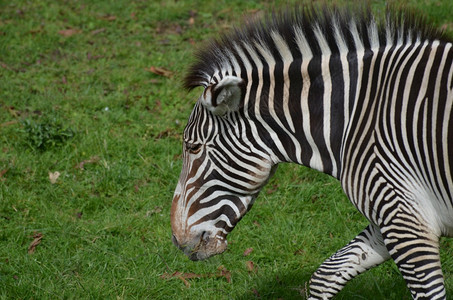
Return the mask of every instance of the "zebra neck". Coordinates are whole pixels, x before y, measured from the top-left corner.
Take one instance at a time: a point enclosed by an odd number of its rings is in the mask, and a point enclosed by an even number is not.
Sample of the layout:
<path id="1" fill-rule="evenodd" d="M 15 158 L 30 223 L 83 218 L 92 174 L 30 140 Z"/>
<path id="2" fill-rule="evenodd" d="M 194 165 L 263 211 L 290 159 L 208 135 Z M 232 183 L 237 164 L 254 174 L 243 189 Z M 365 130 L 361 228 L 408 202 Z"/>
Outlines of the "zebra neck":
<path id="1" fill-rule="evenodd" d="M 346 54 L 342 55 L 313 57 L 309 60 L 294 60 L 286 64 L 270 66 L 259 75 L 264 83 L 256 87 L 250 82 L 249 100 L 255 98 L 256 102 L 249 104 L 249 114 L 256 117 L 258 123 L 262 125 L 261 136 L 279 162 L 293 162 L 310 167 L 338 178 L 341 172 L 341 153 L 344 138 L 359 87 L 358 82 L 361 77 L 359 73 L 362 68 L 364 53 Z"/>
<path id="2" fill-rule="evenodd" d="M 358 90 L 366 51 L 360 43 L 355 52 L 349 51 L 345 45 L 339 45 L 340 52 L 332 54 L 327 46 L 321 47 L 321 53 L 312 54 L 301 34 L 296 34 L 296 42 L 303 55 L 293 56 L 288 45 L 275 33 L 273 39 L 280 55 L 276 56 L 260 44 L 251 45 L 243 44 L 244 50 L 237 46 L 236 50 L 242 60 L 243 66 L 241 74 L 247 83 L 244 105 L 246 116 L 256 123 L 256 129 L 251 130 L 258 133 L 260 146 L 268 148 L 274 162 L 293 162 L 310 167 L 338 178 L 341 173 L 341 154 L 343 141 Z M 324 44 L 321 33 L 317 42 Z"/>

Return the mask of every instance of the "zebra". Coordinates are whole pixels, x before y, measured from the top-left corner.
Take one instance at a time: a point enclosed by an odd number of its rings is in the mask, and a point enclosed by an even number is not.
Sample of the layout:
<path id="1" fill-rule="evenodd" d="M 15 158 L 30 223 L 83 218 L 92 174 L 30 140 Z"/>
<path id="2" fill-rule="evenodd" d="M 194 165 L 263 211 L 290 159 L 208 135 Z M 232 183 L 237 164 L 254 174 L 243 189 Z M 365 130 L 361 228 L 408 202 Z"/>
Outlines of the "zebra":
<path id="1" fill-rule="evenodd" d="M 204 89 L 194 106 L 184 131 L 182 170 L 174 194 L 171 210 L 172 241 L 192 260 L 202 260 L 226 250 L 226 237 L 252 206 L 259 193 L 281 162 L 294 162 L 328 174 L 338 179 L 351 202 L 369 220 L 369 225 L 345 246 L 322 263 L 312 276 L 309 283 L 310 299 L 329 299 L 338 293 L 350 279 L 391 258 L 396 263 L 414 299 L 446 299 L 446 294 L 439 254 L 439 237 L 453 235 L 453 43 L 440 31 L 427 24 L 422 17 L 403 9 L 390 9 L 382 16 L 373 14 L 368 6 L 359 7 L 301 6 L 273 14 L 263 20 L 253 20 L 212 41 L 198 52 L 185 80 L 185 88 L 192 89 L 201 85 Z"/>

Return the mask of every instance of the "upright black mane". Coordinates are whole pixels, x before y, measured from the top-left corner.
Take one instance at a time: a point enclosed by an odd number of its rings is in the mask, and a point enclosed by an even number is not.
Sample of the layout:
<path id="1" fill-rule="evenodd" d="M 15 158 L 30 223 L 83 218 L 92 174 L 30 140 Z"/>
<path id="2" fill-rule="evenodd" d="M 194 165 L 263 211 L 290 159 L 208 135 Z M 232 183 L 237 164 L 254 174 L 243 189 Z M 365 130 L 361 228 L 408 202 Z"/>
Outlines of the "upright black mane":
<path id="1" fill-rule="evenodd" d="M 196 60 L 189 69 L 184 81 L 184 87 L 190 89 L 200 86 L 206 86 L 214 73 L 223 67 L 225 61 L 231 61 L 232 56 L 238 57 L 236 46 L 242 47 L 246 44 L 252 47 L 257 43 L 265 44 L 271 52 L 277 54 L 278 52 L 270 34 L 275 31 L 285 40 L 295 59 L 303 56 L 296 43 L 296 28 L 303 33 L 314 56 L 320 54 L 321 50 L 316 40 L 315 31 L 318 27 L 328 43 L 331 53 L 338 53 L 339 50 L 334 35 L 339 33 L 347 46 L 348 51 L 355 51 L 354 37 L 350 30 L 351 22 L 356 24 L 358 36 L 366 49 L 370 47 L 370 29 L 377 29 L 377 36 L 379 40 L 379 45 L 395 44 L 399 42 L 412 43 L 418 40 L 433 40 L 450 41 L 442 31 L 430 25 L 422 15 L 409 10 L 390 6 L 385 14 L 377 15 L 372 14 L 369 5 L 354 7 L 350 6 L 340 7 L 323 5 L 319 6 L 312 5 L 310 6 L 302 6 L 273 13 L 261 20 L 255 20 L 248 22 L 242 27 L 236 28 L 231 32 L 210 41 L 210 43 L 196 52 Z"/>

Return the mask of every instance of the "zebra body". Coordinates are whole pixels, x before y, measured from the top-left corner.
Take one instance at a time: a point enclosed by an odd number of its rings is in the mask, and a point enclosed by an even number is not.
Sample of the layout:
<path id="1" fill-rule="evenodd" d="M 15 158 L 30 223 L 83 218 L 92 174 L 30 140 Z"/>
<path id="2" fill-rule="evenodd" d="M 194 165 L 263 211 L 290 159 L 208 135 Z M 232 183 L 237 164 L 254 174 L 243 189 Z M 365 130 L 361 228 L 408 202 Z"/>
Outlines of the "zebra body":
<path id="1" fill-rule="evenodd" d="M 453 54 L 452 45 L 435 32 L 403 13 L 390 15 L 382 22 L 376 21 L 369 12 L 323 8 L 277 17 L 266 23 L 252 23 L 202 50 L 186 81 L 187 87 L 204 86 L 204 90 L 196 104 L 184 133 L 183 169 L 175 193 L 171 212 L 173 240 L 192 260 L 202 259 L 225 251 L 227 235 L 252 205 L 260 190 L 271 176 L 280 162 L 293 162 L 313 168 L 338 178 L 350 200 L 371 224 L 348 244 L 324 262 L 314 274 L 310 283 L 311 298 L 331 298 L 352 278 L 392 257 L 399 268 L 414 298 L 442 299 L 446 297 L 439 257 L 439 236 L 453 236 Z"/>

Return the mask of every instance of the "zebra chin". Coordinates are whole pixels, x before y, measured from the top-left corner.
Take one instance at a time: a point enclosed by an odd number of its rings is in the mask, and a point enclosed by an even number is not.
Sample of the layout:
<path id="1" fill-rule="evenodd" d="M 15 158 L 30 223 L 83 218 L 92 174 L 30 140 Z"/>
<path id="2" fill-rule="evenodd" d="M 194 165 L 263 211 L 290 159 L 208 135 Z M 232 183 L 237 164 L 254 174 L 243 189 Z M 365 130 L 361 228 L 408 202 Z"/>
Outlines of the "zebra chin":
<path id="1" fill-rule="evenodd" d="M 207 232 L 202 232 L 202 233 L 191 239 L 187 242 L 181 242 L 185 239 L 177 238 L 173 233 L 172 238 L 173 243 L 181 250 L 182 250 L 189 259 L 193 261 L 205 260 L 212 256 L 223 253 L 227 247 L 227 243 L 226 239 L 222 239 L 215 235 L 213 236 Z"/>

